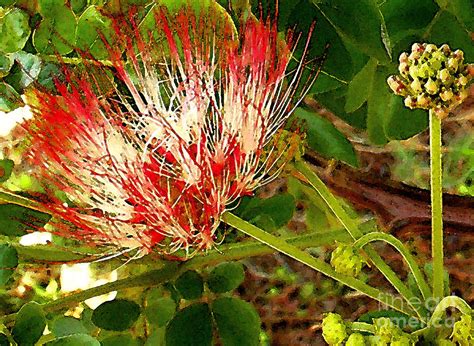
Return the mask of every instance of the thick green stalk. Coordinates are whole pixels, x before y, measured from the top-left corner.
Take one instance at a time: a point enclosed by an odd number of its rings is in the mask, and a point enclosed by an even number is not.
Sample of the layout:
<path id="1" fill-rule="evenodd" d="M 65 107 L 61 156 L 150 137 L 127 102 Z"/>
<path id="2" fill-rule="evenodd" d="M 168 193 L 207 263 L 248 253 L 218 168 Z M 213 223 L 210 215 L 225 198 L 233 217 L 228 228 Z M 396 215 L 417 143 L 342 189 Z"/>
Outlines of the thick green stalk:
<path id="1" fill-rule="evenodd" d="M 457 309 L 463 314 L 468 316 L 472 316 L 472 310 L 469 304 L 465 301 L 459 297 L 455 296 L 447 296 L 442 299 L 436 307 L 429 321 L 428 326 L 436 326 L 442 319 L 445 313 L 446 309 L 452 307 Z"/>
<path id="2" fill-rule="evenodd" d="M 433 297 L 440 300 L 444 295 L 444 269 L 443 230 L 442 207 L 442 159 L 441 148 L 442 144 L 441 137 L 441 120 L 432 109 L 429 113 L 430 123 L 430 168 L 431 198 L 432 230 L 432 248 L 433 270 Z"/>
<path id="3" fill-rule="evenodd" d="M 290 257 L 342 283 L 347 286 L 352 288 L 399 311 L 403 312 L 409 315 L 413 315 L 413 311 L 402 304 L 399 298 L 390 294 L 381 291 L 364 283 L 358 279 L 337 273 L 329 264 L 315 258 L 306 252 L 290 244 L 283 239 L 274 236 L 228 212 L 222 215 L 222 220 L 229 225 L 233 227 Z"/>
<path id="4" fill-rule="evenodd" d="M 301 161 L 295 162 L 295 167 L 308 181 L 311 185 L 325 201 L 342 224 L 347 230 L 355 241 L 363 235 L 356 222 L 349 216 L 340 203 L 324 183 L 307 164 Z M 425 315 L 426 317 L 428 312 L 420 304 L 416 304 L 419 300 L 414 293 L 410 290 L 390 267 L 385 262 L 370 245 L 365 248 L 366 253 L 372 262 L 391 284 L 417 312 L 418 318 L 423 319 Z"/>

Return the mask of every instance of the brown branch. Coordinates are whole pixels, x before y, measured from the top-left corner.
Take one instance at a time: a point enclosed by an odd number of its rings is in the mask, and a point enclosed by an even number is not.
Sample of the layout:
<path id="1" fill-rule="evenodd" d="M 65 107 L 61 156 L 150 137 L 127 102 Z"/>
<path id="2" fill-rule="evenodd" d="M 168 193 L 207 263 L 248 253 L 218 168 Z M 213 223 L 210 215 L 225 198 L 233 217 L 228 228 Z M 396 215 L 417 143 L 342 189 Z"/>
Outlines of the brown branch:
<path id="1" fill-rule="evenodd" d="M 307 153 L 304 158 L 313 165 L 321 179 L 338 195 L 350 201 L 357 210 L 369 210 L 377 216 L 381 227 L 393 233 L 410 234 L 428 233 L 430 229 L 431 218 L 430 211 L 430 195 L 429 191 L 403 184 L 381 176 L 376 170 L 361 171 L 340 163 L 333 168 L 328 170 L 329 162 L 313 153 Z M 446 233 L 474 237 L 474 198 L 449 194 L 443 194 L 444 209 L 443 214 Z"/>

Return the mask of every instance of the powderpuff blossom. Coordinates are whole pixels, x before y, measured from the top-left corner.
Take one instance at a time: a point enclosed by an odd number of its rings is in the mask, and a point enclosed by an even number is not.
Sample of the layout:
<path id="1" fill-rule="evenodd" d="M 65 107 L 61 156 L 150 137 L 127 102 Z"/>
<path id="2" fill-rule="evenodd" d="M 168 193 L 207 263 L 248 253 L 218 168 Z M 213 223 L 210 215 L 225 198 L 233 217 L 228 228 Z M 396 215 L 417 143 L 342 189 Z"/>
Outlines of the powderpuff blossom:
<path id="1" fill-rule="evenodd" d="M 282 139 L 281 127 L 292 112 L 295 95 L 304 67 L 301 62 L 286 76 L 295 41 L 290 37 L 286 43 L 278 34 L 275 21 L 250 19 L 241 23 L 238 31 L 228 22 L 216 20 L 214 15 L 191 15 L 189 8 L 172 15 L 162 9 L 156 12 L 154 29 L 147 33 L 132 19 L 127 26 L 117 25 L 118 44 L 108 45 L 113 73 L 118 86 L 108 95 L 101 89 L 98 74 L 106 75 L 103 69 L 98 73 L 81 74 L 65 72 L 65 81 L 56 81 L 57 94 L 36 91 L 33 109 L 35 117 L 26 127 L 31 139 L 28 155 L 40 169 L 40 177 L 52 197 L 43 206 L 66 221 L 58 230 L 63 236 L 77 238 L 94 245 L 113 245 L 121 249 L 138 248 L 146 253 L 156 248 L 167 254 L 182 250 L 189 256 L 197 250 L 210 248 L 216 241 L 216 232 L 222 213 L 240 197 L 247 195 L 276 175 L 281 167 L 282 156 L 291 149 L 291 140 Z M 300 100 L 313 80 L 312 75 L 299 93 Z M 53 191 L 64 191 L 67 201 L 54 197 Z"/>

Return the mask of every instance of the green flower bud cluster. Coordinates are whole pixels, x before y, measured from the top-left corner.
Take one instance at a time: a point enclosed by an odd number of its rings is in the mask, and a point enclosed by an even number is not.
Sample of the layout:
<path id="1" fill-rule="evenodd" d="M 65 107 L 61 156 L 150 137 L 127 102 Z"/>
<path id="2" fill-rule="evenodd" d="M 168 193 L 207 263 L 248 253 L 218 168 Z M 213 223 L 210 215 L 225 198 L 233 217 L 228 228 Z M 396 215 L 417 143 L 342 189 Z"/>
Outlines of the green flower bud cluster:
<path id="1" fill-rule="evenodd" d="M 467 87 L 473 77 L 469 73 L 470 65 L 464 64 L 464 54 L 461 50 L 451 51 L 450 47 L 445 44 L 438 48 L 435 44 L 418 43 L 413 44 L 411 53 L 402 53 L 399 58 L 399 71 L 400 75 L 388 77 L 387 83 L 394 93 L 405 97 L 405 106 L 412 108 L 432 109 L 440 117 L 446 116 L 451 110 L 462 102 L 468 95 L 468 91 Z"/>
<path id="2" fill-rule="evenodd" d="M 365 261 L 358 251 L 351 245 L 345 244 L 339 244 L 336 249 L 332 252 L 330 262 L 335 271 L 339 273 L 354 277 L 358 276 L 361 271 Z"/>
<path id="3" fill-rule="evenodd" d="M 354 333 L 350 335 L 346 342 L 345 346 L 364 346 L 367 344 L 363 335 L 359 333 Z"/>
<path id="4" fill-rule="evenodd" d="M 342 345 L 344 341 L 348 336 L 346 324 L 340 315 L 335 313 L 327 313 L 323 319 L 322 324 L 322 334 L 325 341 L 331 346 L 336 345 L 334 346 Z"/>
<path id="5" fill-rule="evenodd" d="M 451 335 L 452 341 L 462 346 L 474 345 L 474 322 L 471 316 L 467 315 L 463 315 L 454 325 L 452 334 Z"/>
<path id="6" fill-rule="evenodd" d="M 375 327 L 375 334 L 372 336 L 368 336 L 367 339 L 370 345 L 379 345 L 402 346 L 412 346 L 416 344 L 417 338 L 410 335 L 404 332 L 395 324 L 388 318 L 380 318 L 372 320 Z"/>

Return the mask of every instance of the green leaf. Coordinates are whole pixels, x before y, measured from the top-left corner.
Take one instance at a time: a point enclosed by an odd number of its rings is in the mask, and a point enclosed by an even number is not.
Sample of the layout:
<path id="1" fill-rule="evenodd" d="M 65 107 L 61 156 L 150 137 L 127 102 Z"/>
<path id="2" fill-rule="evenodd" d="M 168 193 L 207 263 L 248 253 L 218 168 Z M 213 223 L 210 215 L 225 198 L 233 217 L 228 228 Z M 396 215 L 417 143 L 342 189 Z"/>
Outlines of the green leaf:
<path id="1" fill-rule="evenodd" d="M 11 236 L 21 236 L 27 233 L 26 230 L 37 229 L 42 227 L 50 220 L 51 216 L 47 214 L 36 211 L 13 204 L 0 204 L 0 234 Z"/>
<path id="2" fill-rule="evenodd" d="M 52 63 L 46 63 L 41 70 L 40 74 L 39 74 L 37 79 L 39 84 L 40 84 L 49 90 L 54 90 L 55 88 L 54 82 L 54 78 L 58 78 L 61 74 L 61 70 L 60 69 L 56 64 Z"/>
<path id="3" fill-rule="evenodd" d="M 23 105 L 23 101 L 21 100 L 20 96 L 13 87 L 6 83 L 0 81 L 0 111 L 5 112 L 9 112 Z"/>
<path id="4" fill-rule="evenodd" d="M 239 262 L 229 262 L 225 263 L 222 263 L 215 267 L 210 273 L 207 282 L 207 284 L 210 290 L 216 293 L 222 293 L 230 291 L 235 289 L 244 281 L 245 275 L 244 269 L 243 265 Z"/>
<path id="5" fill-rule="evenodd" d="M 160 298 L 152 301 L 148 303 L 148 305 L 145 310 L 145 314 L 147 319 L 151 324 L 161 327 L 165 326 L 168 322 L 174 315 L 176 311 L 176 305 L 175 301 L 171 298 L 166 297 L 164 298 Z"/>
<path id="6" fill-rule="evenodd" d="M 7 76 L 14 62 L 12 56 L 9 54 L 5 54 L 7 55 L 0 54 L 0 78 Z"/>
<path id="7" fill-rule="evenodd" d="M 211 312 L 208 305 L 205 303 L 198 303 L 189 306 L 179 311 L 169 323 L 166 329 L 166 335 L 165 337 L 167 346 L 202 346 L 211 345 L 212 339 L 212 327 Z"/>
<path id="8" fill-rule="evenodd" d="M 45 17 L 33 33 L 33 44 L 38 52 L 44 54 L 55 54 L 66 55 L 72 51 L 75 44 L 76 30 L 76 18 L 72 10 L 64 6 L 59 6 L 52 11 L 49 16 Z"/>
<path id="9" fill-rule="evenodd" d="M 59 8 L 64 7 L 65 1 L 63 0 L 38 0 L 38 10 L 40 14 L 44 17 L 54 17 L 56 12 Z"/>
<path id="10" fill-rule="evenodd" d="M 436 5 L 433 0 L 419 0 L 415 1 L 397 0 L 391 0 L 389 1 L 384 1 L 380 8 L 381 11 L 385 20 L 386 26 L 392 43 L 396 43 L 405 37 L 414 33 L 421 29 L 425 28 L 432 20 L 439 9 Z M 393 56 L 394 60 L 398 61 L 398 56 Z"/>
<path id="11" fill-rule="evenodd" d="M 46 343 L 45 346 L 101 346 L 100 342 L 91 336 L 86 334 L 73 334 L 75 335 L 70 335 L 56 339 Z"/>
<path id="12" fill-rule="evenodd" d="M 5 334 L 1 333 L 0 334 L 0 346 L 10 346 L 10 343 L 7 336 Z"/>
<path id="13" fill-rule="evenodd" d="M 284 226 L 291 220 L 296 207 L 295 201 L 292 195 L 287 193 L 283 193 L 264 199 L 256 197 L 250 198 L 244 198 L 241 202 L 239 206 L 235 211 L 239 216 L 251 222 L 260 227 L 270 230 L 275 230 Z"/>
<path id="14" fill-rule="evenodd" d="M 88 331 L 79 319 L 67 316 L 69 317 L 61 317 L 53 321 L 51 328 L 51 332 L 57 337 L 61 337 L 74 334 L 87 334 Z"/>
<path id="15" fill-rule="evenodd" d="M 46 320 L 41 306 L 35 302 L 29 302 L 22 306 L 22 307 L 17 314 L 14 326 L 12 332 L 13 339 L 20 345 L 34 345 L 40 338 L 46 326 Z"/>
<path id="16" fill-rule="evenodd" d="M 107 39 L 108 42 L 112 44 L 111 40 L 113 33 L 112 23 L 110 19 L 102 15 L 96 6 L 89 6 L 78 19 L 76 32 L 77 46 L 91 54 L 97 59 L 103 59 L 108 58 L 109 54 L 105 44 L 104 43 L 103 38 Z"/>
<path id="17" fill-rule="evenodd" d="M 370 140 L 375 144 L 384 144 L 388 141 L 384 129 L 384 125 L 385 119 L 393 106 L 396 99 L 394 95 L 390 91 L 386 82 L 386 79 L 380 69 L 378 73 L 375 74 L 368 99 L 367 129 Z"/>
<path id="18" fill-rule="evenodd" d="M 357 1 L 337 0 L 313 0 L 313 3 L 335 29 L 341 38 L 349 42 L 368 55 L 382 61 L 388 61 L 387 53 L 383 44 L 381 37 L 382 18 L 377 6 L 375 0 L 361 0 Z"/>
<path id="19" fill-rule="evenodd" d="M 195 271 L 189 270 L 180 275 L 180 276 L 175 282 L 175 286 L 182 296 L 183 298 L 188 299 L 196 299 L 202 296 L 204 288 L 203 279 L 201 275 Z"/>
<path id="20" fill-rule="evenodd" d="M 82 12 L 86 7 L 88 3 L 88 0 L 70 0 L 70 4 L 71 8 L 76 14 Z"/>
<path id="21" fill-rule="evenodd" d="M 474 31 L 474 26 L 473 5 L 472 0 L 435 0 L 441 8 L 445 9 L 455 16 L 459 21 L 461 23 L 465 26 L 466 30 L 470 31 Z"/>
<path id="22" fill-rule="evenodd" d="M 20 92 L 25 88 L 29 86 L 38 76 L 41 70 L 42 63 L 40 58 L 38 56 L 22 51 L 13 54 L 13 56 L 15 63 L 9 74 L 4 80 L 9 83 L 16 90 Z"/>
<path id="23" fill-rule="evenodd" d="M 374 59 L 370 59 L 366 65 L 357 73 L 351 81 L 348 86 L 348 91 L 346 97 L 345 111 L 350 113 L 358 109 L 367 101 L 369 92 L 371 90 L 372 84 L 376 70 L 377 66 L 377 61 Z"/>
<path id="24" fill-rule="evenodd" d="M 0 160 L 0 183 L 7 181 L 11 175 L 14 166 L 14 162 L 12 160 L 8 159 L 2 159 L 4 160 Z"/>
<path id="25" fill-rule="evenodd" d="M 260 318 L 252 305 L 240 299 L 229 297 L 218 298 L 212 305 L 213 315 L 216 322 L 220 338 L 224 346 L 255 346 L 259 345 L 260 326 L 261 324 Z"/>
<path id="26" fill-rule="evenodd" d="M 14 271 L 18 264 L 18 255 L 16 249 L 12 246 L 8 244 L 2 244 L 0 247 L 0 286 L 5 285 L 14 272 Z"/>
<path id="27" fill-rule="evenodd" d="M 16 0 L 0 0 L 0 6 L 5 7 L 10 6 L 16 3 Z"/>
<path id="28" fill-rule="evenodd" d="M 141 344 L 135 339 L 131 337 L 133 336 L 127 335 L 114 335 L 101 340 L 100 345 L 103 346 L 138 346 Z"/>
<path id="29" fill-rule="evenodd" d="M 439 16 L 437 20 L 431 28 L 428 37 L 428 41 L 438 45 L 446 43 L 454 50 L 456 49 L 460 49 L 464 51 L 465 61 L 470 62 L 474 61 L 474 47 L 471 36 L 471 33 L 467 31 L 454 15 L 444 11 Z"/>
<path id="30" fill-rule="evenodd" d="M 331 122 L 315 113 L 304 109 L 300 107 L 296 110 L 295 115 L 300 119 L 305 120 L 305 125 L 307 136 L 307 140 L 309 147 L 326 157 L 341 160 L 353 166 L 357 166 L 358 164 L 356 155 L 354 149 L 351 144 L 339 130 L 337 130 Z"/>
<path id="31" fill-rule="evenodd" d="M 22 49 L 25 45 L 31 32 L 29 24 L 29 17 L 27 13 L 17 8 L 10 9 L 7 9 L 4 13 L 0 12 L 0 52 L 7 53 L 13 53 Z"/>
<path id="32" fill-rule="evenodd" d="M 97 307 L 92 314 L 92 321 L 97 327 L 108 330 L 121 331 L 129 329 L 137 320 L 140 315 L 140 306 L 133 301 L 122 299 L 118 299 L 106 302 Z"/>

